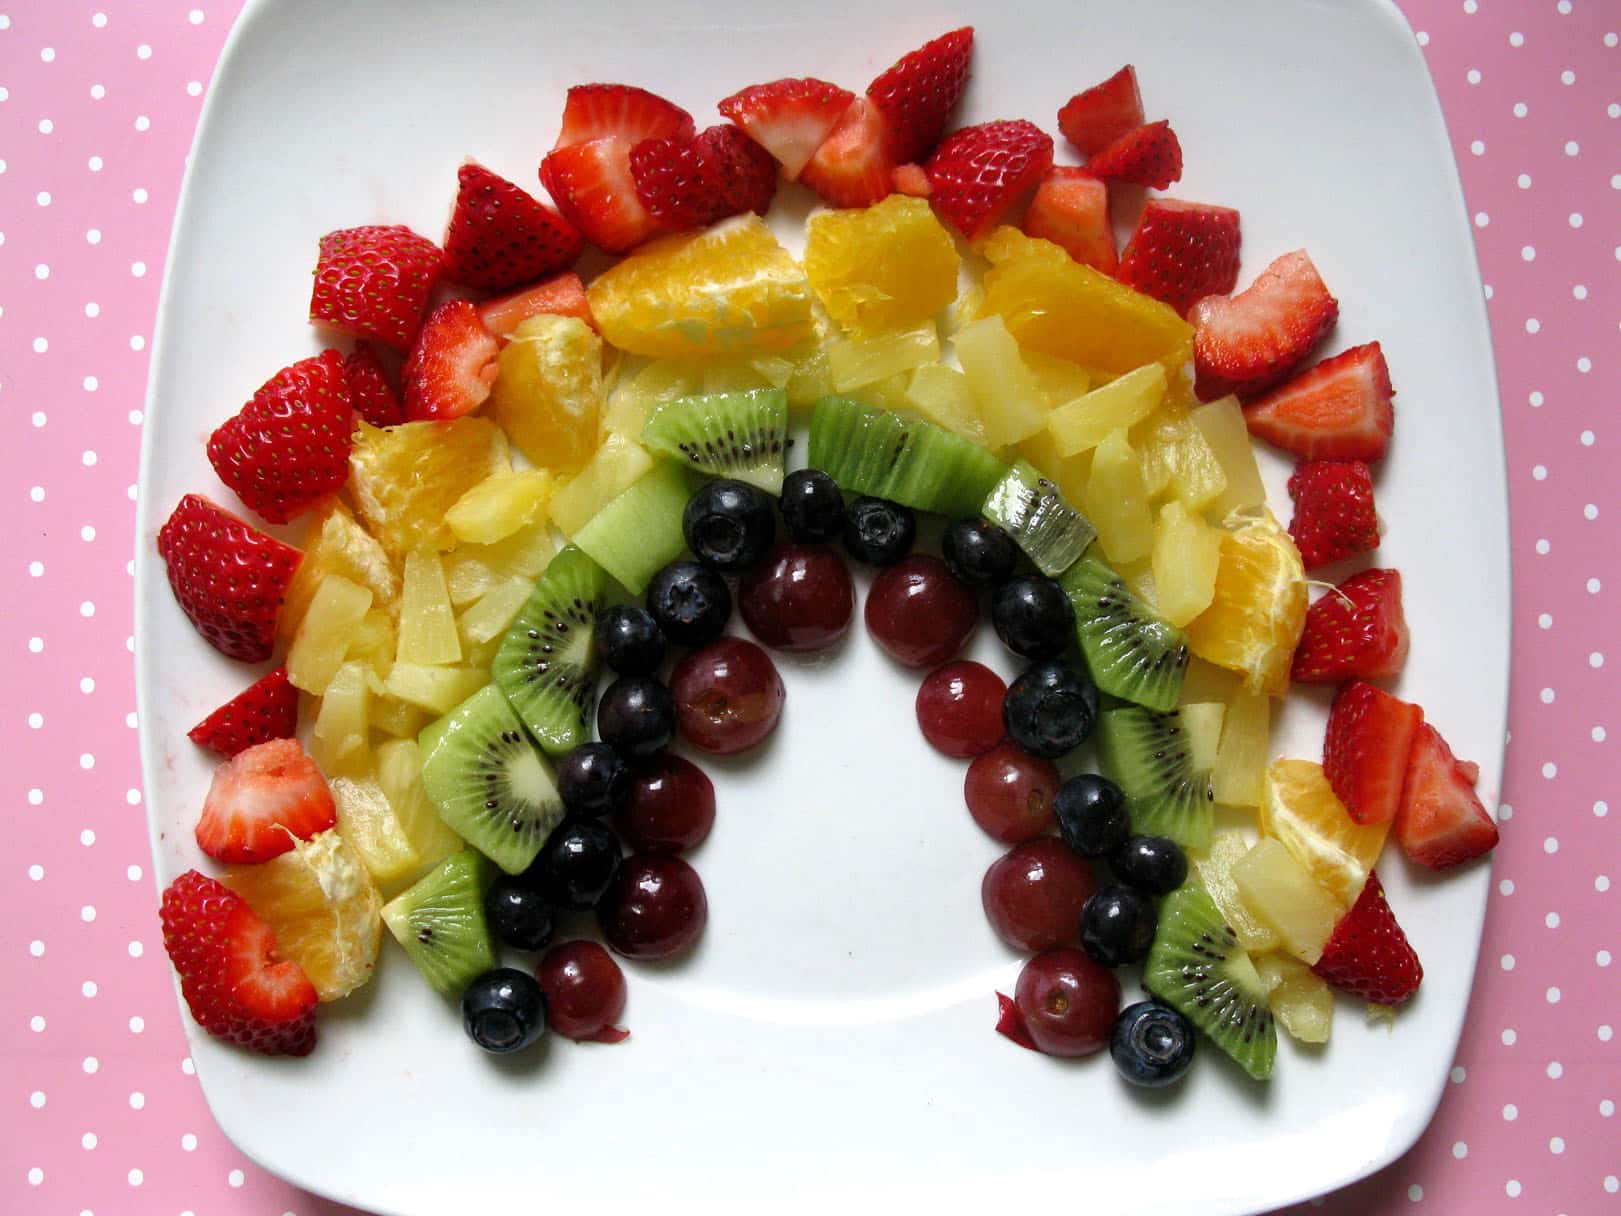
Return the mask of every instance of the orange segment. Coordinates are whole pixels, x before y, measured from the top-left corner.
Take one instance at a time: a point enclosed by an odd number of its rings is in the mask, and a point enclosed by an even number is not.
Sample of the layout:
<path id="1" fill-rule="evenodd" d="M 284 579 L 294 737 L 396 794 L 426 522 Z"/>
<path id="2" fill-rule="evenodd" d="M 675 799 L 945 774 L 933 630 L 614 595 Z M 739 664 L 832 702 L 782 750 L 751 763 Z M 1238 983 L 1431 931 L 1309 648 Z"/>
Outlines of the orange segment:
<path id="1" fill-rule="evenodd" d="M 1301 557 L 1289 535 L 1264 508 L 1260 513 L 1236 512 L 1224 521 L 1214 595 L 1209 607 L 1184 627 L 1192 652 L 1207 661 L 1243 674 L 1245 689 L 1280 697 L 1288 691 L 1291 659 L 1303 628 L 1308 599 Z"/>
<path id="2" fill-rule="evenodd" d="M 1297 759 L 1284 759 L 1273 762 L 1266 770 L 1263 795 L 1258 814 L 1262 836 L 1278 839 L 1346 911 L 1355 903 L 1382 849 L 1391 824 L 1356 825 L 1329 786 L 1321 764 Z"/>
<path id="3" fill-rule="evenodd" d="M 807 224 L 805 271 L 810 284 L 831 318 L 845 331 L 864 336 L 910 327 L 932 319 L 955 299 L 960 261 L 953 240 L 926 200 L 895 194 L 868 208 L 822 211 L 812 215 Z"/>

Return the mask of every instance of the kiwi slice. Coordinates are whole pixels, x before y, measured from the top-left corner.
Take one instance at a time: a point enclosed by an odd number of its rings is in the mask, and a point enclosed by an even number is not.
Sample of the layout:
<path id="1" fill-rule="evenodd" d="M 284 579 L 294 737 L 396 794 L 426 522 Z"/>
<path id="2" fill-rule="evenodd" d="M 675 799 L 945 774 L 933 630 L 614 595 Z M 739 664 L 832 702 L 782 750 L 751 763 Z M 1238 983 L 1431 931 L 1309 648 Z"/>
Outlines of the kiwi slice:
<path id="1" fill-rule="evenodd" d="M 848 493 L 875 496 L 919 510 L 957 516 L 978 514 L 981 502 L 1007 471 L 1005 465 L 985 449 L 935 425 L 831 395 L 817 402 L 810 426 L 808 464 L 829 473 Z"/>
<path id="2" fill-rule="evenodd" d="M 1089 520 L 1067 502 L 1055 484 L 1023 460 L 1018 460 L 990 491 L 979 510 L 989 519 L 1007 531 L 1042 572 L 1056 579 L 1078 559 L 1096 536 L 1096 530 Z"/>
<path id="3" fill-rule="evenodd" d="M 426 793 L 448 826 L 509 874 L 520 874 L 533 860 L 564 812 L 551 769 L 498 687 L 491 683 L 423 730 L 418 741 L 422 759 L 422 782 Z"/>
<path id="4" fill-rule="evenodd" d="M 685 546 L 681 518 L 692 489 L 691 480 L 682 465 L 662 460 L 598 511 L 573 537 L 576 545 L 634 595 L 642 595 L 653 574 L 680 555 Z"/>
<path id="5" fill-rule="evenodd" d="M 1268 993 L 1254 965 L 1208 894 L 1195 883 L 1189 883 L 1168 895 L 1162 903 L 1155 938 L 1144 966 L 1143 983 L 1148 991 L 1179 1010 L 1239 1064 L 1253 1078 L 1266 1081 L 1272 1074 L 1277 1044 L 1276 1026 L 1268 1004 Z"/>
<path id="6" fill-rule="evenodd" d="M 773 495 L 779 494 L 784 475 L 787 440 L 787 398 L 783 388 L 767 388 L 678 398 L 658 405 L 649 416 L 641 435 L 642 444 L 652 451 L 682 462 L 702 474 L 743 480 Z"/>
<path id="7" fill-rule="evenodd" d="M 590 738 L 590 722 L 599 663 L 593 636 L 595 616 L 603 605 L 607 581 L 604 571 L 574 545 L 564 547 L 550 562 L 503 638 L 492 665 L 492 678 L 542 749 L 555 755 L 567 752 Z"/>
<path id="8" fill-rule="evenodd" d="M 1133 706 L 1106 710 L 1100 715 L 1096 734 L 1104 770 L 1125 792 L 1133 832 L 1168 837 L 1186 848 L 1202 849 L 1208 845 L 1215 813 L 1208 758 L 1199 755 L 1177 711 L 1162 713 Z"/>
<path id="9" fill-rule="evenodd" d="M 458 995 L 469 981 L 496 965 L 494 945 L 485 919 L 484 900 L 490 863 L 473 849 L 463 849 L 453 854 L 382 908 L 383 921 L 430 985 L 444 995 Z"/>
<path id="10" fill-rule="evenodd" d="M 1093 680 L 1101 691 L 1156 711 L 1175 709 L 1191 654 L 1184 633 L 1153 613 L 1109 566 L 1091 556 L 1082 556 L 1063 575 L 1060 581 L 1074 608 L 1078 638 Z"/>

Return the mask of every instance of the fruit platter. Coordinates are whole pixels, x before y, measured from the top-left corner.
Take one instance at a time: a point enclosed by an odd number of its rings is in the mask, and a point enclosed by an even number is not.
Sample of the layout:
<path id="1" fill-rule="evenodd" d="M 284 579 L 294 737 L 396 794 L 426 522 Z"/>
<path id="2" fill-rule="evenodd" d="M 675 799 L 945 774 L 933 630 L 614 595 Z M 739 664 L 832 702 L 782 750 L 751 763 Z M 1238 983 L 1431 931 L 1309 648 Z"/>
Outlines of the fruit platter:
<path id="1" fill-rule="evenodd" d="M 1345 196 L 1353 175 L 1304 130 L 1325 109 L 1292 68 L 1202 97 L 1188 83 L 1194 53 L 1116 15 L 1087 20 L 1093 44 L 1060 63 L 1037 49 L 1075 14 L 887 14 L 852 47 L 804 14 L 681 13 L 668 27 L 685 69 L 560 13 L 478 12 L 479 38 L 427 4 L 406 50 L 437 104 L 396 110 L 326 75 L 297 97 L 282 61 L 303 7 L 262 2 L 233 31 L 189 171 L 163 303 L 139 496 L 137 667 L 160 918 L 198 1073 L 220 1124 L 247 1153 L 312 1190 L 383 1211 L 436 1212 L 525 1187 L 553 1202 L 582 1198 L 628 1153 L 638 1197 L 674 1180 L 735 1199 L 775 1196 L 774 1177 L 815 1173 L 792 1203 L 933 1192 L 992 1197 L 1016 1175 L 1088 1187 L 1112 1210 L 1253 1212 L 1340 1186 L 1403 1151 L 1434 1109 L 1467 1002 L 1495 825 L 1508 645 L 1501 445 L 1478 286 L 1450 159 L 1423 165 L 1402 205 Z M 1337 25 L 1349 80 L 1394 56 L 1403 67 L 1372 125 L 1436 105 L 1400 19 L 1373 4 L 1240 27 L 1274 48 Z M 1185 42 L 1210 41 L 1214 82 L 1264 59 L 1211 15 L 1175 10 Z M 243 126 L 275 105 L 286 112 L 255 155 L 280 167 L 261 199 L 241 199 Z M 489 45 L 495 66 L 543 65 L 495 110 L 485 70 L 428 47 Z M 1393 168 L 1446 152 L 1436 119 L 1391 141 Z M 346 10 L 317 59 L 364 46 L 364 22 Z"/>

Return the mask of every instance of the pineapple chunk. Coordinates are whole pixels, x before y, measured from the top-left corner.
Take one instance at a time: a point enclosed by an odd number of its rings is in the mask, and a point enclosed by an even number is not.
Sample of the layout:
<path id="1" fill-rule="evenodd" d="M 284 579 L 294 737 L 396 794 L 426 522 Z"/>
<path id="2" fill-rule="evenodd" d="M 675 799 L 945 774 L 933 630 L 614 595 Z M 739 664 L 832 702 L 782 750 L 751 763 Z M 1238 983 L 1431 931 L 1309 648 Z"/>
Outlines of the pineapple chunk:
<path id="1" fill-rule="evenodd" d="M 1237 688 L 1236 683 L 1227 701 L 1227 710 L 1216 760 L 1211 776 L 1211 787 L 1216 801 L 1225 805 L 1253 807 L 1260 805 L 1270 745 L 1270 726 L 1271 704 L 1267 696 Z"/>
<path id="2" fill-rule="evenodd" d="M 1226 485 L 1208 504 L 1208 509 L 1216 518 L 1222 518 L 1235 509 L 1260 506 L 1266 502 L 1266 495 L 1241 407 L 1235 397 L 1229 396 L 1194 409 L 1189 415 L 1224 474 Z"/>
<path id="3" fill-rule="evenodd" d="M 380 784 L 370 776 L 361 778 L 339 777 L 329 783 L 336 810 L 336 824 L 345 841 L 359 857 L 374 882 L 382 888 L 413 876 L 421 867 L 420 860 Z"/>
<path id="4" fill-rule="evenodd" d="M 831 368 L 825 346 L 816 346 L 795 361 L 793 373 L 785 385 L 788 404 L 791 409 L 803 409 L 814 404 L 817 400 L 833 392 Z"/>
<path id="5" fill-rule="evenodd" d="M 835 392 L 844 392 L 877 382 L 927 364 L 938 363 L 940 356 L 938 330 L 933 322 L 926 322 L 907 329 L 869 337 L 838 339 L 827 347 L 828 364 Z"/>
<path id="6" fill-rule="evenodd" d="M 429 720 L 428 713 L 419 707 L 397 699 L 385 693 L 374 695 L 371 706 L 370 720 L 373 727 L 397 739 L 414 739 Z"/>
<path id="7" fill-rule="evenodd" d="M 419 549 L 407 555 L 405 562 L 396 661 L 417 664 L 452 664 L 460 661 L 462 656 L 455 618 L 439 555 L 431 550 Z"/>
<path id="8" fill-rule="evenodd" d="M 350 641 L 345 659 L 365 663 L 378 679 L 385 679 L 394 662 L 397 646 L 395 621 L 385 612 L 375 607 L 365 615 Z"/>
<path id="9" fill-rule="evenodd" d="M 892 376 L 863 386 L 850 394 L 852 398 L 882 409 L 898 412 L 906 410 L 910 404 L 907 392 L 910 377 L 908 372 L 899 372 Z"/>
<path id="10" fill-rule="evenodd" d="M 753 360 L 745 355 L 732 358 L 714 359 L 702 365 L 701 391 L 705 394 L 720 394 L 754 390 L 771 387 L 769 380 L 754 365 Z"/>
<path id="11" fill-rule="evenodd" d="M 539 518 L 555 486 L 555 480 L 547 470 L 528 469 L 493 475 L 468 490 L 447 512 L 446 521 L 459 541 L 466 543 L 489 544 L 499 542 Z"/>
<path id="12" fill-rule="evenodd" d="M 1231 873 L 1232 866 L 1250 850 L 1253 840 L 1237 827 L 1217 827 L 1206 849 L 1190 851 L 1189 858 L 1205 888 L 1246 951 L 1252 956 L 1279 949 L 1282 941 L 1275 930 L 1255 916 L 1240 897 Z"/>
<path id="13" fill-rule="evenodd" d="M 701 390 L 702 371 L 688 360 L 665 359 L 651 361 L 619 385 L 609 398 L 599 422 L 599 443 L 610 433 L 619 434 L 638 442 L 646 420 L 656 406 L 666 401 L 694 394 Z"/>
<path id="14" fill-rule="evenodd" d="M 1303 865 L 1277 840 L 1264 838 L 1233 864 L 1230 871 L 1240 897 L 1252 912 L 1277 932 L 1286 950 L 1309 966 L 1317 963 L 1341 913 L 1333 896 L 1317 884 Z"/>
<path id="15" fill-rule="evenodd" d="M 783 357 L 771 355 L 757 355 L 749 361 L 751 366 L 764 380 L 771 387 L 786 388 L 795 373 L 797 365 L 791 360 Z"/>
<path id="16" fill-rule="evenodd" d="M 561 545 L 549 523 L 536 523 L 522 529 L 504 540 L 491 545 L 463 545 L 445 555 L 442 560 L 448 590 L 452 604 L 461 607 L 480 598 L 501 583 L 520 576 L 532 581 L 542 573 Z"/>
<path id="17" fill-rule="evenodd" d="M 1046 424 L 1045 396 L 1022 359 L 1018 346 L 1001 317 L 992 314 L 959 329 L 953 339 L 957 356 L 978 405 L 987 440 L 993 448 L 1014 444 L 1040 430 Z"/>
<path id="18" fill-rule="evenodd" d="M 1098 530 L 1098 542 L 1111 563 L 1131 562 L 1149 554 L 1156 537 L 1147 494 L 1142 481 L 1140 460 L 1130 445 L 1124 428 L 1112 431 L 1094 450 L 1090 473 L 1081 502 L 1082 511 Z"/>
<path id="19" fill-rule="evenodd" d="M 464 666 L 487 670 L 492 669 L 495 657 L 499 650 L 504 638 L 504 633 L 481 643 L 469 643 L 464 646 Z"/>
<path id="20" fill-rule="evenodd" d="M 1094 454 L 1090 450 L 1073 457 L 1065 457 L 1059 453 L 1050 431 L 1043 428 L 1020 442 L 1016 449 L 1021 456 L 1058 487 L 1068 503 L 1079 505 L 1084 502 Z"/>
<path id="21" fill-rule="evenodd" d="M 373 592 L 338 574 L 323 577 L 285 657 L 289 680 L 295 687 L 315 695 L 322 695 L 344 661 L 357 629 L 367 614 L 373 599 Z"/>
<path id="22" fill-rule="evenodd" d="M 965 375 L 959 370 L 934 361 L 919 367 L 912 374 L 906 390 L 907 403 L 928 421 L 981 446 L 986 444 L 985 431 Z"/>
<path id="23" fill-rule="evenodd" d="M 1334 1003 L 1333 994 L 1329 986 L 1306 965 L 1289 956 L 1276 953 L 1254 958 L 1255 967 L 1264 985 L 1269 989 L 1268 1002 L 1275 1018 L 1294 1039 L 1302 1043 L 1318 1044 L 1328 1042 L 1331 1031 Z"/>
<path id="24" fill-rule="evenodd" d="M 444 714 L 484 686 L 489 680 L 489 669 L 464 666 L 429 666 L 396 662 L 385 683 L 385 691 L 389 695 L 435 714 Z"/>
<path id="25" fill-rule="evenodd" d="M 1144 467 L 1145 483 L 1159 485 L 1156 495 L 1168 487 L 1177 499 L 1191 511 L 1199 511 L 1211 504 L 1226 488 L 1226 475 L 1201 430 L 1188 416 L 1164 418 L 1154 427 Z"/>
<path id="26" fill-rule="evenodd" d="M 1057 408 L 1087 394 L 1093 386 L 1093 377 L 1086 369 L 1068 360 L 1035 350 L 1023 350 L 1021 355 L 1044 397 L 1049 409 Z"/>
<path id="27" fill-rule="evenodd" d="M 598 421 L 603 398 L 603 343 L 594 330 L 578 317 L 539 313 L 518 325 L 499 357 L 499 374 L 490 394 L 490 413 L 533 464 L 571 474 L 587 462 L 598 440 Z"/>
<path id="28" fill-rule="evenodd" d="M 350 457 L 350 491 L 359 517 L 391 557 L 398 560 L 414 548 L 426 546 L 442 550 L 452 548 L 456 540 L 444 518 L 449 509 L 473 485 L 510 467 L 507 440 L 500 429 L 484 417 L 466 416 L 448 422 L 414 421 L 382 430 L 359 422 Z"/>
<path id="29" fill-rule="evenodd" d="M 1227 707 L 1221 702 L 1201 702 L 1181 705 L 1178 711 L 1178 717 L 1188 742 L 1188 759 L 1190 768 L 1207 772 L 1215 763 Z"/>
<path id="30" fill-rule="evenodd" d="M 1230 704 L 1240 684 L 1239 674 L 1192 656 L 1185 671 L 1180 697 L 1183 702 L 1220 701 Z"/>
<path id="31" fill-rule="evenodd" d="M 1121 563 L 1117 568 L 1117 572 L 1126 583 L 1129 589 L 1152 610 L 1158 613 L 1158 592 L 1154 580 L 1151 560 L 1143 558 L 1129 563 Z M 1189 698 L 1184 684 L 1183 698 L 1190 701 L 1210 699 L 1206 697 Z"/>
<path id="32" fill-rule="evenodd" d="M 638 444 L 617 434 L 610 434 L 578 475 L 554 494 L 549 505 L 550 518 L 566 536 L 572 537 L 606 504 L 653 467 L 653 458 Z"/>
<path id="33" fill-rule="evenodd" d="M 1054 435 L 1060 451 L 1068 456 L 1098 445 L 1114 431 L 1133 426 L 1152 412 L 1162 399 L 1166 386 L 1166 374 L 1163 365 L 1155 363 L 1137 369 L 1053 410 L 1048 416 L 1047 425 Z"/>
<path id="34" fill-rule="evenodd" d="M 399 581 L 386 553 L 376 539 L 366 532 L 342 504 L 332 498 L 314 517 L 304 542 L 304 554 L 289 585 L 278 619 L 278 633 L 286 639 L 294 636 L 322 579 L 329 574 L 338 574 L 372 590 L 376 604 L 391 605 L 399 594 Z"/>
<path id="35" fill-rule="evenodd" d="M 1152 545 L 1151 559 L 1160 615 L 1172 624 L 1181 627 L 1202 613 L 1212 602 L 1220 559 L 1221 533 L 1196 515 L 1189 514 L 1181 502 L 1172 500 L 1161 508 Z"/>
<path id="36" fill-rule="evenodd" d="M 419 750 L 414 740 L 402 739 L 381 744 L 377 750 L 377 780 L 394 811 L 401 829 L 417 856 L 420 869 L 429 868 L 463 847 L 462 839 L 444 823 L 422 786 Z"/>
<path id="37" fill-rule="evenodd" d="M 351 661 L 342 665 L 331 679 L 322 697 L 311 735 L 311 755 L 322 772 L 329 777 L 345 773 L 351 774 L 365 771 L 371 764 L 369 741 L 369 701 L 371 693 L 365 665 Z"/>
<path id="38" fill-rule="evenodd" d="M 466 644 L 477 645 L 486 643 L 502 635 L 534 590 L 534 580 L 519 576 L 497 585 L 460 614 L 456 626 Z"/>

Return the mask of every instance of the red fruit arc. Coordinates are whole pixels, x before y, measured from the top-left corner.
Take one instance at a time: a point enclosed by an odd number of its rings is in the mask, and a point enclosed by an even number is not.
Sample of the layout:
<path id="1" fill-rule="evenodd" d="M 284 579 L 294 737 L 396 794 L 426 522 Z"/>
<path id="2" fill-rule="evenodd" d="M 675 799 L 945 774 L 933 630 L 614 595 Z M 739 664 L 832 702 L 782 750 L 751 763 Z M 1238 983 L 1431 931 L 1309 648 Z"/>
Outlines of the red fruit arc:
<path id="1" fill-rule="evenodd" d="M 1387 823 L 1395 817 L 1402 795 L 1414 736 L 1422 721 L 1422 710 L 1360 679 L 1343 686 L 1333 701 L 1325 734 L 1323 765 L 1326 779 L 1354 822 L 1361 824 Z"/>
<path id="2" fill-rule="evenodd" d="M 1005 730 L 1002 713 L 1007 684 L 993 671 L 978 662 L 958 661 L 940 666 L 922 681 L 915 700 L 915 713 L 924 738 L 938 751 L 955 758 L 970 758 L 988 751 L 1003 739 Z"/>
<path id="3" fill-rule="evenodd" d="M 249 747 L 271 740 L 292 737 L 297 729 L 298 690 L 290 684 L 285 667 L 278 667 L 212 713 L 187 733 L 191 741 L 229 759 Z"/>
<path id="4" fill-rule="evenodd" d="M 771 648 L 794 652 L 813 652 L 831 647 L 847 633 L 854 611 L 855 591 L 846 563 L 837 551 L 828 546 L 785 544 L 772 551 L 761 564 L 741 577 L 738 590 L 738 608 L 748 629 L 762 642 Z"/>
<path id="5" fill-rule="evenodd" d="M 1089 866 L 1056 837 L 1044 836 L 1013 847 L 987 869 L 981 884 L 982 905 L 993 929 L 1003 941 L 1016 950 L 1034 952 L 1072 943 L 1078 938 L 1081 912 L 1086 901 L 1096 892 L 1096 881 Z"/>
<path id="6" fill-rule="evenodd" d="M 615 826 L 626 846 L 638 853 L 676 855 L 697 847 L 708 836 L 715 819 L 714 785 L 703 771 L 688 760 L 666 751 L 636 766 L 625 803 L 615 814 Z"/>
<path id="7" fill-rule="evenodd" d="M 1112 971 L 1100 965 L 1076 948 L 1056 948 L 1043 951 L 1026 963 L 1016 984 L 1015 999 L 1021 1019 L 1037 1050 L 1049 1055 L 1070 1058 L 1095 1054 L 1107 1044 L 1120 1003 L 1120 983 Z"/>
<path id="8" fill-rule="evenodd" d="M 724 637 L 684 657 L 671 674 L 670 687 L 675 703 L 678 730 L 692 745 L 713 754 L 728 755 L 744 751 L 763 741 L 777 727 L 786 694 L 781 678 L 767 653 L 759 646 L 742 638 Z"/>
<path id="9" fill-rule="evenodd" d="M 663 959 L 682 953 L 696 941 L 706 925 L 708 911 L 707 896 L 697 872 L 680 858 L 633 855 L 625 860 L 597 908 L 599 922 L 608 945 L 619 955 L 640 960 Z"/>
<path id="10" fill-rule="evenodd" d="M 627 985 L 621 967 L 603 947 L 586 939 L 557 944 L 542 957 L 535 974 L 547 1002 L 547 1026 L 552 1030 L 572 1040 L 617 1043 L 629 1037 L 627 1031 L 615 1025 L 623 1015 L 627 998 Z"/>
<path id="11" fill-rule="evenodd" d="M 979 604 L 973 591 L 954 577 L 940 558 L 926 555 L 913 555 L 879 573 L 870 587 L 864 612 L 866 626 L 874 641 L 895 661 L 911 668 L 930 668 L 956 656 L 972 633 L 978 620 Z"/>
<path id="12" fill-rule="evenodd" d="M 1055 822 L 1054 804 L 1061 780 L 1057 768 L 1048 760 L 1030 755 L 1010 741 L 1003 741 L 976 757 L 969 766 L 964 781 L 965 801 L 972 817 L 981 829 L 1001 843 L 1016 844 L 1050 832 Z"/>

